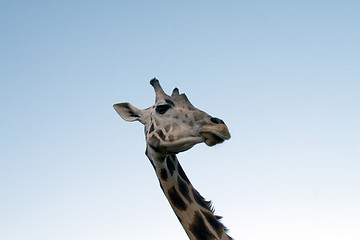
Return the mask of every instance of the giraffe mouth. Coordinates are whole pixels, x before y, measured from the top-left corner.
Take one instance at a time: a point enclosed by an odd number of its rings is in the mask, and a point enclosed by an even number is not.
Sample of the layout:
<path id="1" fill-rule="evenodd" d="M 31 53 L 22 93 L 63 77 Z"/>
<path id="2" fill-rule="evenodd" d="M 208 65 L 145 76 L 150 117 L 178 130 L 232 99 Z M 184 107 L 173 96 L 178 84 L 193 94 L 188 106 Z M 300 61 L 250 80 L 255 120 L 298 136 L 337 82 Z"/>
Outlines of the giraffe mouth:
<path id="1" fill-rule="evenodd" d="M 203 139 L 206 145 L 211 146 L 224 142 L 226 140 L 230 139 L 231 136 L 227 127 L 225 124 L 215 125 L 207 124 L 200 129 L 199 133 L 200 135 Z"/>
<path id="2" fill-rule="evenodd" d="M 191 137 L 183 138 L 180 140 L 169 142 L 161 142 L 161 144 L 157 147 L 157 151 L 160 152 L 166 152 L 177 153 L 185 151 L 191 148 L 195 145 L 199 143 L 203 142 L 203 138 L 199 136 L 197 137 Z M 153 148 L 155 147 L 153 146 L 152 146 Z"/>

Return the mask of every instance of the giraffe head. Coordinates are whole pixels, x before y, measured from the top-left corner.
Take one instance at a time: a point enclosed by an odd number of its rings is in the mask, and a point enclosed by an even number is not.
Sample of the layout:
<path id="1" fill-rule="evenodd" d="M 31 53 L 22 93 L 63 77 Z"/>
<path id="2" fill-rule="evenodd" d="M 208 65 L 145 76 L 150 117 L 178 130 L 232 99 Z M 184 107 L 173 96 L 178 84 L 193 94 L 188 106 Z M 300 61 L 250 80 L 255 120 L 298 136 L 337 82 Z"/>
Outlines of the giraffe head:
<path id="1" fill-rule="evenodd" d="M 137 108 L 128 103 L 121 103 L 113 105 L 116 111 L 125 121 L 138 121 L 145 125 L 145 133 L 147 145 L 157 152 L 165 154 L 171 154 L 186 151 L 198 143 L 204 142 L 209 146 L 213 146 L 226 140 L 230 139 L 230 134 L 226 125 L 221 119 L 213 117 L 206 113 L 194 107 L 187 98 L 185 94 L 179 94 L 179 90 L 175 88 L 170 96 L 164 92 L 157 79 L 153 79 L 149 82 L 154 88 L 156 96 L 155 104 L 151 107 L 143 110 Z"/>

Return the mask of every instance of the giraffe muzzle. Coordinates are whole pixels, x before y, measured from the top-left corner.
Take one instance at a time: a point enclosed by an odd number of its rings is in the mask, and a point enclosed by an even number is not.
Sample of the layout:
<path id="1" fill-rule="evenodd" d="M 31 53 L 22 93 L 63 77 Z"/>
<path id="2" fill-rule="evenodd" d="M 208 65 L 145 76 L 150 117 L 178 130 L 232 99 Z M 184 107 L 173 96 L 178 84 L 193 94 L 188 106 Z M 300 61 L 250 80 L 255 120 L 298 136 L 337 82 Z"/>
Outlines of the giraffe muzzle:
<path id="1" fill-rule="evenodd" d="M 225 124 L 217 124 L 215 125 L 211 124 L 207 124 L 200 128 L 199 132 L 200 136 L 204 139 L 205 144 L 209 146 L 213 146 L 231 138 L 231 136 L 227 127 Z"/>

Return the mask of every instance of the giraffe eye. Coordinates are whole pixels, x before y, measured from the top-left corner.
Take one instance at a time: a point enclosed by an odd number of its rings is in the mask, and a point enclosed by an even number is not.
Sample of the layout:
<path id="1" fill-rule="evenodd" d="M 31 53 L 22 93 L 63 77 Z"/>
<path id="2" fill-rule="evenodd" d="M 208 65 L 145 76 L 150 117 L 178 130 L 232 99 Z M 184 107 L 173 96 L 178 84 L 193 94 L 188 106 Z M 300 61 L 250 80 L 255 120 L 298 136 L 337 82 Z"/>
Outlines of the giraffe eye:
<path id="1" fill-rule="evenodd" d="M 164 114 L 167 110 L 171 108 L 171 106 L 169 105 L 160 105 L 156 107 L 156 112 L 159 114 Z"/>

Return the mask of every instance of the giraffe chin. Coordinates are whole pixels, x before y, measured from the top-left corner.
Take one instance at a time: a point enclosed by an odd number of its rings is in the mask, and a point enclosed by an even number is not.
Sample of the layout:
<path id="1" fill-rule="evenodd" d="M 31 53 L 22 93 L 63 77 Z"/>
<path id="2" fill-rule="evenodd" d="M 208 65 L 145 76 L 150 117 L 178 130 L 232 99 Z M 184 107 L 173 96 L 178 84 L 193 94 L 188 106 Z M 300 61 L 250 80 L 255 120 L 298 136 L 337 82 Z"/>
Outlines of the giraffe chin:
<path id="1" fill-rule="evenodd" d="M 203 137 L 205 144 L 209 146 L 213 146 L 217 144 L 221 143 L 225 141 L 226 140 L 220 137 L 215 134 L 206 132 L 203 133 L 201 133 L 202 138 Z"/>

